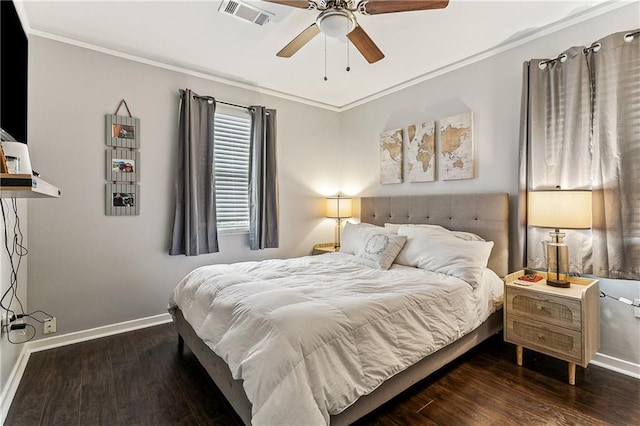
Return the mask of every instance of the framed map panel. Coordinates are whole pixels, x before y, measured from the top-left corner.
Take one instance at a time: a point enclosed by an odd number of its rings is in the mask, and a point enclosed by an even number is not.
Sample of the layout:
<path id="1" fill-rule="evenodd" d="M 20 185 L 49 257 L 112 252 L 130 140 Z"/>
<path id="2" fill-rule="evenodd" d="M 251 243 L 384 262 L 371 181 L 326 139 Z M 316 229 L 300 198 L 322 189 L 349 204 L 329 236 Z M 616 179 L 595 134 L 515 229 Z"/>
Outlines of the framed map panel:
<path id="1" fill-rule="evenodd" d="M 423 122 L 425 123 L 411 125 L 407 127 L 408 144 L 407 145 L 407 179 L 411 182 L 427 182 L 435 180 L 435 121 Z"/>
<path id="2" fill-rule="evenodd" d="M 474 177 L 474 154 L 473 131 L 473 115 L 472 110 L 464 113 L 448 117 L 441 119 L 439 124 L 440 136 L 440 167 L 442 180 L 470 179 Z"/>
<path id="3" fill-rule="evenodd" d="M 380 133 L 380 184 L 387 184 L 402 183 L 403 143 L 403 129 L 398 129 Z"/>

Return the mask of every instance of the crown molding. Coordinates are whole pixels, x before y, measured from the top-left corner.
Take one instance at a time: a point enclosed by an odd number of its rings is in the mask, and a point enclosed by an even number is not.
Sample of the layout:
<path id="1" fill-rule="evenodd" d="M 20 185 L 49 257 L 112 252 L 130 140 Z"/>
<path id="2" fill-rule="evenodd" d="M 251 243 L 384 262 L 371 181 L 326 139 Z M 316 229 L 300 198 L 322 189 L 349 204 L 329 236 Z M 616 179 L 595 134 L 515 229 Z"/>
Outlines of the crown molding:
<path id="1" fill-rule="evenodd" d="M 532 32 L 476 54 L 470 56 L 438 69 L 434 70 L 391 87 L 348 104 L 343 105 L 339 108 L 340 112 L 365 104 L 374 100 L 421 83 L 499 54 L 545 36 L 617 9 L 637 2 L 637 0 L 614 0 L 593 7 L 574 15 L 540 28 Z"/>
<path id="2" fill-rule="evenodd" d="M 280 98 L 336 112 L 339 112 L 339 108 L 335 106 L 294 95 L 263 87 L 257 84 L 252 84 L 240 82 L 213 74 L 203 72 L 181 66 L 158 61 L 89 43 L 37 29 L 31 28 L 30 33 L 32 35 L 86 49 L 155 67 L 188 75 L 248 90 L 255 92 Z"/>
<path id="3" fill-rule="evenodd" d="M 13 0 L 27 35 L 33 35 L 140 63 L 248 90 L 255 92 L 280 98 L 335 112 L 343 112 L 396 92 L 416 85 L 475 63 L 561 30 L 628 5 L 634 4 L 638 0 L 613 0 L 600 4 L 574 15 L 540 28 L 520 37 L 515 38 L 499 45 L 411 79 L 344 105 L 334 105 L 317 101 L 272 89 L 255 84 L 241 82 L 214 74 L 199 71 L 179 65 L 162 62 L 89 43 L 30 27 L 24 7 L 21 0 Z"/>
<path id="4" fill-rule="evenodd" d="M 19 19 L 23 28 L 23 30 L 28 38 L 31 32 L 31 28 L 29 23 L 27 14 L 23 4 L 23 0 L 12 0 L 17 13 Z"/>

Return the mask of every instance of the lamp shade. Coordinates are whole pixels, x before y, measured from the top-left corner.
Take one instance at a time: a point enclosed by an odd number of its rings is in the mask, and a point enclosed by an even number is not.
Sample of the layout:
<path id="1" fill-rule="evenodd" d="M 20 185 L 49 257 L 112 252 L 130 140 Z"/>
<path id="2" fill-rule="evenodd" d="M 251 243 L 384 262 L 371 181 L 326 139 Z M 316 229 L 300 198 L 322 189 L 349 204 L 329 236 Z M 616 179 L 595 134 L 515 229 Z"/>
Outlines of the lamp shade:
<path id="1" fill-rule="evenodd" d="M 352 199 L 338 196 L 336 197 L 327 197 L 327 203 L 326 218 L 332 218 L 339 219 L 352 217 Z"/>
<path id="2" fill-rule="evenodd" d="M 591 228 L 592 195 L 591 191 L 548 190 L 550 191 L 533 191 L 528 193 L 527 216 L 527 224 L 531 226 L 561 229 L 587 229 Z"/>

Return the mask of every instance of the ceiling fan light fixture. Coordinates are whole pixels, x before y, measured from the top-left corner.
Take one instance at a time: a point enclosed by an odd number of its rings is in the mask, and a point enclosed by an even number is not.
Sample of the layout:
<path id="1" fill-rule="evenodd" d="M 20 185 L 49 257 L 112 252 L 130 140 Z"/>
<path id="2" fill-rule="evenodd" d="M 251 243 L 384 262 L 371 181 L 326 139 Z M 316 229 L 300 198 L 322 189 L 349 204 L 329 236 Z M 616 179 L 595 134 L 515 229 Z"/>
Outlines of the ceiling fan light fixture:
<path id="1" fill-rule="evenodd" d="M 316 22 L 322 33 L 329 37 L 338 38 L 343 38 L 355 28 L 356 24 L 355 18 L 352 13 L 346 10 L 336 9 L 331 9 L 321 13 L 318 17 Z"/>

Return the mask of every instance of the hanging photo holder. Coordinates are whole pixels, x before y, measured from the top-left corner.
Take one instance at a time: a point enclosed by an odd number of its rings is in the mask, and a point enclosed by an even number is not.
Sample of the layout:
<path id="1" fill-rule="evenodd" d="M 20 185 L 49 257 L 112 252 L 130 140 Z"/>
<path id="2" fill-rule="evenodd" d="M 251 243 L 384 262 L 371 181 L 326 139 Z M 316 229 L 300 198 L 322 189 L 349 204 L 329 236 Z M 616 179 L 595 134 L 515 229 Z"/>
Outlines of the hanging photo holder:
<path id="1" fill-rule="evenodd" d="M 140 120 L 131 116 L 131 113 L 124 99 L 122 99 L 114 115 L 106 115 L 106 145 L 116 147 L 135 149 L 140 148 Z M 118 116 L 118 112 L 123 104 L 124 104 L 129 116 Z"/>
<path id="2" fill-rule="evenodd" d="M 140 207 L 140 186 L 136 184 L 140 179 L 140 152 L 136 149 L 140 148 L 140 120 L 133 117 L 126 101 L 122 99 L 113 115 L 106 115 L 106 145 L 115 148 L 106 150 L 105 157 L 105 177 L 107 181 L 105 193 L 105 214 L 109 216 L 128 216 L 139 215 Z M 128 116 L 119 116 L 118 113 L 123 104 L 126 109 Z"/>
<path id="3" fill-rule="evenodd" d="M 124 216 L 139 215 L 139 185 L 127 184 L 118 184 L 110 183 L 106 185 L 106 215 L 113 216 Z"/>
<path id="4" fill-rule="evenodd" d="M 137 182 L 140 171 L 140 152 L 124 149 L 106 149 L 106 180 L 114 182 Z"/>

